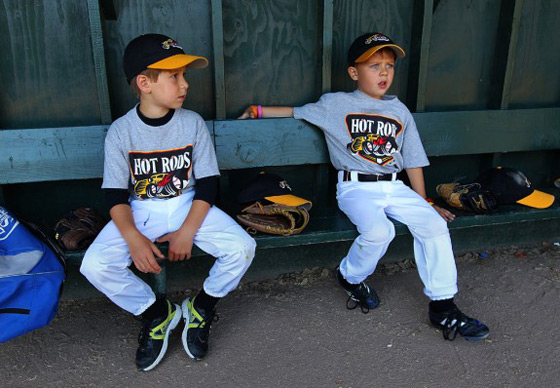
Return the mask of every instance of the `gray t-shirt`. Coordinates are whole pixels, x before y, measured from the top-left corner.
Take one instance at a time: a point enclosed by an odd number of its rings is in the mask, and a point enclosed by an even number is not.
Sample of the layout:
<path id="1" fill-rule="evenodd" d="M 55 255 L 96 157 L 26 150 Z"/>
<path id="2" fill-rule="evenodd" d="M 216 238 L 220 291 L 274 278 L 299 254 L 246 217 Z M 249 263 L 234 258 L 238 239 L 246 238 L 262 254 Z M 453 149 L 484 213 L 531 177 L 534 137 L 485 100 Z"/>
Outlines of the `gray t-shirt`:
<path id="1" fill-rule="evenodd" d="M 305 120 L 324 131 L 331 162 L 337 170 L 355 171 L 366 174 L 383 174 L 399 172 L 403 169 L 428 166 L 429 162 L 421 142 L 414 119 L 407 107 L 394 96 L 386 96 L 381 100 L 370 97 L 357 89 L 351 93 L 340 92 L 324 94 L 318 102 L 294 108 L 294 118 Z"/>
<path id="2" fill-rule="evenodd" d="M 176 109 L 170 121 L 160 127 L 153 127 L 145 124 L 139 117 L 135 107 L 126 114 L 114 122 L 109 129 L 105 141 L 104 170 L 102 188 L 128 189 L 133 199 L 166 198 L 176 197 L 186 191 L 192 190 L 196 179 L 219 175 L 216 157 L 209 133 L 205 122 L 197 113 L 183 109 Z"/>

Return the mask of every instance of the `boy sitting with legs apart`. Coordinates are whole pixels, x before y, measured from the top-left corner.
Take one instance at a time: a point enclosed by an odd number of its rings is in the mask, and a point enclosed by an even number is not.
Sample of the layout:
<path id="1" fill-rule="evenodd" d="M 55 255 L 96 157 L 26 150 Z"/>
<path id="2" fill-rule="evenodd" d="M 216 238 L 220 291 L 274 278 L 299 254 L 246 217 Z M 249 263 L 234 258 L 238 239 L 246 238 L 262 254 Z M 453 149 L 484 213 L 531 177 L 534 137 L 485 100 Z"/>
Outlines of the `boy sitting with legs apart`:
<path id="1" fill-rule="evenodd" d="M 444 338 L 452 340 L 458 334 L 468 339 L 485 339 L 490 331 L 484 324 L 463 314 L 452 301 L 457 291 L 455 264 L 450 237 L 446 222 L 454 219 L 453 213 L 434 205 L 426 196 L 422 167 L 429 165 L 412 115 L 396 96 L 385 96 L 393 81 L 395 60 L 404 57 L 404 50 L 381 33 L 368 33 L 357 38 L 350 47 L 348 54 L 348 74 L 357 84 L 357 90 L 351 93 L 326 93 L 317 102 L 294 108 L 250 106 L 240 118 L 293 117 L 306 120 L 324 131 L 331 162 L 338 171 L 337 198 L 339 207 L 356 226 L 359 233 L 347 255 L 336 269 L 337 280 L 349 295 L 348 303 L 359 305 L 364 313 L 378 306 L 380 300 L 372 287 L 363 281 L 375 271 L 377 263 L 385 253 L 395 234 L 394 226 L 387 216 L 407 225 L 414 238 L 414 252 L 419 274 L 424 285 L 424 293 L 430 298 L 429 317 L 433 325 L 443 330 Z M 396 178 L 403 169 L 407 172 L 412 189 Z"/>
<path id="2" fill-rule="evenodd" d="M 182 338 L 185 350 L 191 358 L 202 359 L 208 350 L 208 336 L 216 302 L 236 287 L 253 260 L 256 243 L 230 216 L 213 205 L 217 194 L 219 170 L 209 133 L 204 121 L 197 113 L 181 108 L 187 94 L 188 84 L 184 77 L 185 70 L 205 68 L 209 62 L 204 58 L 185 54 L 177 42 L 164 35 L 147 34 L 130 41 L 124 52 L 124 68 L 127 79 L 140 101 L 134 108 L 113 123 L 108 131 L 105 142 L 103 188 L 109 205 L 112 220 L 101 232 L 86 253 L 80 270 L 95 287 L 106 295 L 118 306 L 142 319 L 144 325 L 140 333 L 136 361 L 139 370 L 149 371 L 160 362 L 167 349 L 169 335 L 183 316 L 185 323 Z M 189 259 L 193 243 L 217 259 L 199 293 L 193 298 L 187 298 L 180 306 L 171 302 L 164 296 L 156 296 L 149 286 L 128 269 L 132 262 L 141 273 L 159 273 L 161 268 L 156 260 L 165 258 L 153 241 L 169 243 L 168 260 L 173 261 Z"/>

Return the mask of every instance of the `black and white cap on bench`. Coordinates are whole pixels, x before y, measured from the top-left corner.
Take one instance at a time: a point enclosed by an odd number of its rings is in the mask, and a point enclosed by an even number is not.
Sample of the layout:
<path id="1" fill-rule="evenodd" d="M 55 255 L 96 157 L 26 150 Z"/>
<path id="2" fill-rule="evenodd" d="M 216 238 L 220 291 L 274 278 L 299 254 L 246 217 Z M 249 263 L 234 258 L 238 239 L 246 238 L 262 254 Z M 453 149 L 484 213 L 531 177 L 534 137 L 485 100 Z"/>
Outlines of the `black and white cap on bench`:
<path id="1" fill-rule="evenodd" d="M 509 204 L 518 203 L 530 207 L 542 209 L 550 207 L 555 201 L 555 196 L 534 189 L 530 182 L 524 174 L 518 170 L 505 167 L 495 167 L 487 170 L 480 174 L 476 181 L 484 188 L 492 192 L 496 197 L 499 204 Z"/>
<path id="2" fill-rule="evenodd" d="M 237 198 L 239 203 L 250 203 L 265 200 L 275 203 L 293 207 L 304 206 L 308 211 L 311 207 L 311 201 L 298 197 L 292 194 L 292 190 L 286 180 L 275 174 L 269 173 L 262 171 L 253 179 L 252 179 L 244 189 L 240 191 Z"/>

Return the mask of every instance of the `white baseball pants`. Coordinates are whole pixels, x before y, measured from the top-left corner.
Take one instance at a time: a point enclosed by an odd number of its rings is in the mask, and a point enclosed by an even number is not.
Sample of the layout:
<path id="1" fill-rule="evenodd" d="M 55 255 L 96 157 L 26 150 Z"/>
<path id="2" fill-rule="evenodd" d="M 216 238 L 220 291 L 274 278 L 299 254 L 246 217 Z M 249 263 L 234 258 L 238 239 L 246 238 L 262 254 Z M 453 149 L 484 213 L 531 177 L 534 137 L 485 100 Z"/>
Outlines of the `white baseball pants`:
<path id="1" fill-rule="evenodd" d="M 365 182 L 350 181 L 344 182 L 340 173 L 337 188 L 337 198 L 339 207 L 356 226 L 360 235 L 354 241 L 347 255 L 340 264 L 340 272 L 349 283 L 359 284 L 375 271 L 378 262 L 385 253 L 395 234 L 394 226 L 387 216 L 407 225 L 414 239 L 414 253 L 419 275 L 424 285 L 424 293 L 432 300 L 451 299 L 457 292 L 457 272 L 449 233 L 446 222 L 427 201 L 399 180 L 393 181 Z"/>
<path id="2" fill-rule="evenodd" d="M 135 315 L 143 313 L 155 300 L 155 295 L 151 288 L 128 268 L 132 263 L 128 246 L 112 220 L 104 228 L 86 252 L 80 271 L 96 288 L 107 296 L 118 306 Z M 214 256 L 216 260 L 203 286 L 207 294 L 216 297 L 223 297 L 236 287 L 250 265 L 255 254 L 256 242 L 231 217 L 213 205 L 210 209 L 194 239 L 194 244 L 207 253 Z M 152 241 L 170 232 L 177 231 L 187 217 L 195 193 L 192 191 L 167 200 L 135 200 L 130 203 L 136 226 L 140 232 Z"/>

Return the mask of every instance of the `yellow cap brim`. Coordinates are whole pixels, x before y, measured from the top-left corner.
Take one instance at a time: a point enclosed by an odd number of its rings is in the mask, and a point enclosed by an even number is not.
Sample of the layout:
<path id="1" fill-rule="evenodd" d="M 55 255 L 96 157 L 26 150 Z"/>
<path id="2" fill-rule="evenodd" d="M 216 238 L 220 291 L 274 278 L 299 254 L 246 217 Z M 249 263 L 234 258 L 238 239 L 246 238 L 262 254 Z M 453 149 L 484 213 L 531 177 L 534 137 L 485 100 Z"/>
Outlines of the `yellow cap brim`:
<path id="1" fill-rule="evenodd" d="M 555 199 L 553 195 L 536 190 L 528 196 L 516 202 L 518 203 L 527 206 L 540 209 L 544 209 L 550 207 L 554 203 Z"/>
<path id="2" fill-rule="evenodd" d="M 265 197 L 265 199 L 271 202 L 281 204 L 283 205 L 296 207 L 308 204 L 311 205 L 311 202 L 309 201 L 293 195 L 281 195 L 279 196 L 275 196 Z"/>
<path id="3" fill-rule="evenodd" d="M 180 68 L 184 66 L 188 66 L 195 69 L 200 69 L 204 68 L 208 66 L 208 60 L 203 57 L 195 56 L 184 54 L 178 54 L 164 59 L 154 63 L 148 66 L 148 68 L 153 69 L 169 70 L 176 69 Z"/>
<path id="4" fill-rule="evenodd" d="M 373 47 L 356 59 L 355 63 L 360 63 L 368 60 L 373 54 L 381 49 L 388 47 L 393 49 L 398 59 L 405 57 L 405 53 L 403 49 L 399 46 L 394 44 L 388 44 L 386 45 L 381 45 Z"/>

